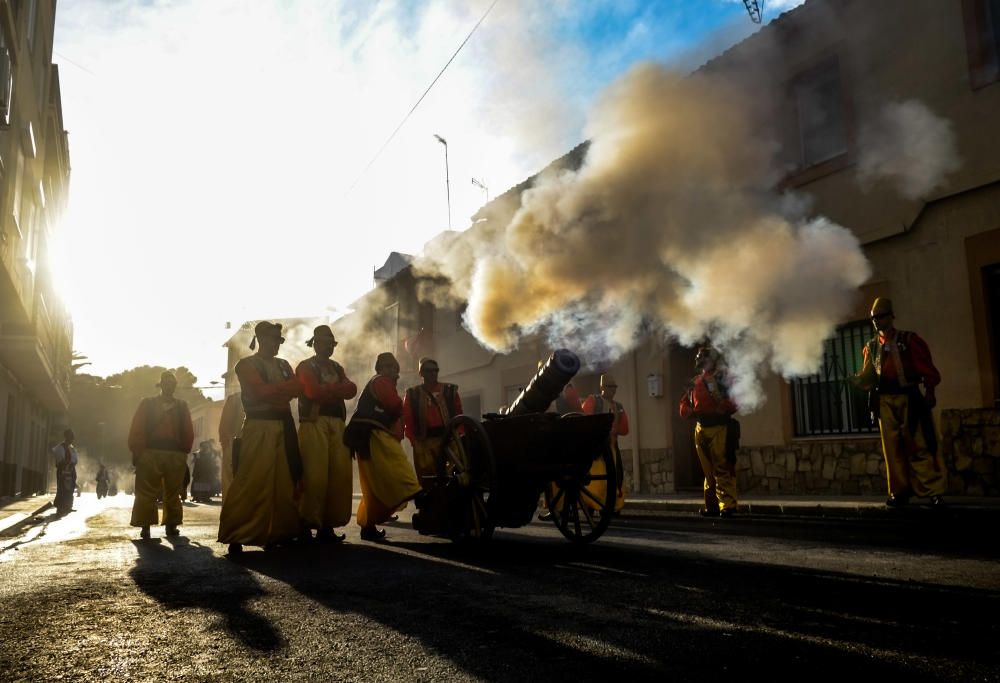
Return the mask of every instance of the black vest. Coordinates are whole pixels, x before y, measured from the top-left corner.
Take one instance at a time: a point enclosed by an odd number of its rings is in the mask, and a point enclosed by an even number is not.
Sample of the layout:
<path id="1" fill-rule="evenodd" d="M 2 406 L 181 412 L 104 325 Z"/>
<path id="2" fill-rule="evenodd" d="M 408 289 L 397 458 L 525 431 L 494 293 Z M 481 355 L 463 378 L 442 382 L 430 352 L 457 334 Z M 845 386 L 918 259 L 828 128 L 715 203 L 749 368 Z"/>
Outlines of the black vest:
<path id="1" fill-rule="evenodd" d="M 421 384 L 407 390 L 409 404 L 412 412 L 414 423 L 414 433 L 417 438 L 425 438 L 427 434 L 426 416 L 422 396 L 425 393 Z M 441 417 L 445 424 L 457 414 L 456 409 L 457 384 L 441 383 L 441 391 L 443 402 L 448 414 Z"/>
<path id="2" fill-rule="evenodd" d="M 389 415 L 381 406 L 372 388 L 372 384 L 380 376 L 376 375 L 370 379 L 361 393 L 354 412 L 351 418 L 351 423 L 365 423 L 373 427 L 391 431 L 393 425 L 397 418 Z"/>

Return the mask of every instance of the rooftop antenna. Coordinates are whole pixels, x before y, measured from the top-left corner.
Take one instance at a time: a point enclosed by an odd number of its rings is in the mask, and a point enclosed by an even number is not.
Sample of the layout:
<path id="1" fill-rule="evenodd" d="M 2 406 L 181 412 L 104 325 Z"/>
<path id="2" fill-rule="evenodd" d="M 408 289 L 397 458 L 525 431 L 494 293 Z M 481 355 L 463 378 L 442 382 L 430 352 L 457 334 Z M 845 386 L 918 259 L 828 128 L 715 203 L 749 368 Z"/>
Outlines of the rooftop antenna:
<path id="1" fill-rule="evenodd" d="M 753 23 L 762 24 L 763 0 L 744 0 L 744 4 Z"/>

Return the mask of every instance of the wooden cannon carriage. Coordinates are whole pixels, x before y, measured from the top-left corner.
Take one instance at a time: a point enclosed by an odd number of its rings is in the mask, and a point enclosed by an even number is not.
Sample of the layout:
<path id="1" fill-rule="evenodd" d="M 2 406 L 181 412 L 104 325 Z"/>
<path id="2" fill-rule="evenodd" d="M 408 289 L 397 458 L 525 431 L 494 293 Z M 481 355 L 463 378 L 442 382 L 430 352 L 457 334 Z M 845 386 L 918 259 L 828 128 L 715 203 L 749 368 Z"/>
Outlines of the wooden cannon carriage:
<path id="1" fill-rule="evenodd" d="M 437 475 L 416 502 L 418 510 L 413 517 L 413 527 L 423 534 L 445 536 L 456 540 L 489 539 L 497 527 L 522 527 L 532 522 L 542 495 L 558 529 L 572 542 L 589 543 L 603 535 L 614 512 L 616 475 L 610 441 L 612 414 L 587 416 L 575 412 L 567 415 L 545 412 L 580 368 L 580 360 L 571 351 L 556 350 L 509 408 L 501 414 L 485 414 L 481 422 L 468 415 L 458 415 L 448 423 L 437 458 Z"/>

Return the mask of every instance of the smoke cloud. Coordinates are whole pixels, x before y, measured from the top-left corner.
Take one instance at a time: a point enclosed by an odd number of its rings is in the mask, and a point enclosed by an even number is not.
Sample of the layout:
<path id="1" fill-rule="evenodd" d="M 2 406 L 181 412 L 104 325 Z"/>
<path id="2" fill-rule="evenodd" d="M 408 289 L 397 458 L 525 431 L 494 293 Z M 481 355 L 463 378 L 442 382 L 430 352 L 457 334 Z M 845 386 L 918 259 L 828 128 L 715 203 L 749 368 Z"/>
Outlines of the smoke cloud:
<path id="1" fill-rule="evenodd" d="M 590 145 L 580 170 L 550 171 L 521 196 L 521 205 L 508 225 L 477 225 L 460 237 L 437 244 L 415 266 L 425 274 L 448 279 L 451 295 L 468 301 L 465 323 L 484 346 L 503 352 L 513 349 L 524 335 L 546 334 L 552 345 L 573 348 L 589 363 L 611 363 L 651 334 L 674 339 L 688 346 L 708 337 L 725 354 L 735 378 L 734 394 L 745 413 L 763 404 L 760 376 L 768 366 L 786 376 L 814 372 L 820 362 L 822 343 L 848 309 L 857 287 L 869 277 L 870 268 L 853 233 L 824 219 L 805 220 L 789 213 L 792 203 L 772 191 L 781 174 L 775 161 L 777 146 L 755 127 L 752 97 L 730 83 L 707 75 L 683 76 L 654 65 L 642 65 L 609 88 L 591 114 L 586 130 Z"/>
<path id="2" fill-rule="evenodd" d="M 925 198 L 929 192 L 942 185 L 947 175 L 960 167 L 955 133 L 949 121 L 936 115 L 924 104 L 915 100 L 887 103 L 872 122 L 862 127 L 860 135 L 858 171 L 858 181 L 866 188 L 879 179 L 887 180 L 903 196 L 909 199 Z"/>

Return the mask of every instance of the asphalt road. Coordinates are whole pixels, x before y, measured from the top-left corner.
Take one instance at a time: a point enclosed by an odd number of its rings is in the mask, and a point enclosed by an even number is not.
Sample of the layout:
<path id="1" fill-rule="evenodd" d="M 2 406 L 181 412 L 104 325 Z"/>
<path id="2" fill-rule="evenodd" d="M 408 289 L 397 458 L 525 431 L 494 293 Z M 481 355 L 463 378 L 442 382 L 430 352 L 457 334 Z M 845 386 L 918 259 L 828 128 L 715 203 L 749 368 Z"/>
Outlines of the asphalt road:
<path id="1" fill-rule="evenodd" d="M 363 543 L 352 526 L 345 544 L 247 552 L 235 562 L 215 540 L 219 506 L 187 504 L 181 538 L 141 541 L 127 523 L 132 497 L 123 495 L 101 501 L 85 494 L 67 518 L 46 516 L 14 538 L 0 538 L 0 681 L 106 680 L 524 681 L 529 680 L 829 680 L 846 676 L 892 680 L 1000 680 L 997 615 L 1000 604 L 1000 572 L 995 531 L 926 520 L 851 523 L 789 520 L 705 520 L 689 516 L 619 520 L 595 545 L 573 548 L 549 523 L 502 531 L 485 547 L 466 547 L 416 534 L 403 518 L 388 528 L 389 544 Z"/>

